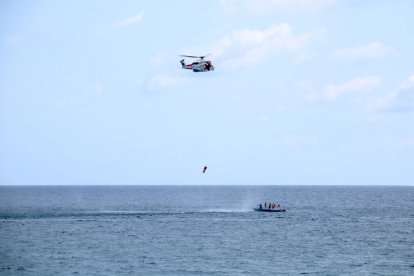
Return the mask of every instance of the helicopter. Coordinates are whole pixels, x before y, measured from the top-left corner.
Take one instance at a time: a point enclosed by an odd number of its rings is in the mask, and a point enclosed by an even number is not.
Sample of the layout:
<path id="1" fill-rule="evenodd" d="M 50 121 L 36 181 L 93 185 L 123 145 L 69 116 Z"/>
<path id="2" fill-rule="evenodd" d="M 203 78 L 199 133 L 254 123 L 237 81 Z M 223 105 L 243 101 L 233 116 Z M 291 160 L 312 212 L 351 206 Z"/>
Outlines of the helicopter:
<path id="1" fill-rule="evenodd" d="M 205 72 L 212 71 L 215 69 L 210 60 L 207 61 L 203 59 L 209 55 L 201 56 L 195 56 L 183 55 L 179 55 L 182 57 L 194 58 L 198 58 L 199 59 L 190 64 L 186 64 L 183 58 L 180 62 L 182 66 L 183 69 L 189 69 L 194 71 L 195 72 Z"/>

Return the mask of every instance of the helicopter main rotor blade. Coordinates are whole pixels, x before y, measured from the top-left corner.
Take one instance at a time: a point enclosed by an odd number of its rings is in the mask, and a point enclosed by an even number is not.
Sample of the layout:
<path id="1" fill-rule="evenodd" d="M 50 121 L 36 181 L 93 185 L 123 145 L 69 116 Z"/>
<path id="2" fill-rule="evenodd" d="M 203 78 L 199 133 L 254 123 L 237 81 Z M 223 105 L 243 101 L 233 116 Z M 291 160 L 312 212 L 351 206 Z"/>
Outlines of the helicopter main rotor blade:
<path id="1" fill-rule="evenodd" d="M 203 59 L 211 54 L 208 54 L 203 56 L 198 56 L 184 55 L 179 55 L 182 57 L 197 58 Z"/>
<path id="2" fill-rule="evenodd" d="M 196 56 L 184 55 L 179 55 L 182 57 L 196 58 L 202 58 L 200 56 Z"/>
<path id="3" fill-rule="evenodd" d="M 202 60 L 206 57 L 210 55 L 211 54 L 208 54 L 206 55 L 198 57 Z"/>

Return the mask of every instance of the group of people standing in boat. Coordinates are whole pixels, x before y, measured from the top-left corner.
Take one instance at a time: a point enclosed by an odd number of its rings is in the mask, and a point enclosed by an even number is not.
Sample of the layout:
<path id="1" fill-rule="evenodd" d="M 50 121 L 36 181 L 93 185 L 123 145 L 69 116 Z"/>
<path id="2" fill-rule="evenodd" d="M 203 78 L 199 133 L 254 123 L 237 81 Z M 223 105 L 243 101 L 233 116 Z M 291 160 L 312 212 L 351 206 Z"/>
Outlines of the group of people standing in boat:
<path id="1" fill-rule="evenodd" d="M 264 209 L 274 209 L 282 207 L 280 205 L 280 203 L 276 202 L 275 204 L 274 202 L 272 203 L 268 202 L 270 203 L 265 202 L 264 205 Z M 263 209 L 263 207 L 261 203 L 259 205 L 260 210 L 261 209 Z"/>

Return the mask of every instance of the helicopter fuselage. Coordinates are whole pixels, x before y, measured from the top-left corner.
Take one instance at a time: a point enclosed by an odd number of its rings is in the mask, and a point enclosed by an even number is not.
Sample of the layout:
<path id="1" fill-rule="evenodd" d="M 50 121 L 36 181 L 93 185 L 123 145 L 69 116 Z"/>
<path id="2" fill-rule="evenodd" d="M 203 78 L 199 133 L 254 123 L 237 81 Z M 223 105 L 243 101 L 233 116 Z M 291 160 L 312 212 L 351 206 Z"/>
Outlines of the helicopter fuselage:
<path id="1" fill-rule="evenodd" d="M 185 64 L 184 59 L 180 61 L 183 69 L 187 69 L 192 70 L 195 72 L 203 72 L 212 71 L 214 70 L 214 66 L 212 65 L 211 61 L 206 61 L 202 60 L 194 62 L 190 64 Z"/>

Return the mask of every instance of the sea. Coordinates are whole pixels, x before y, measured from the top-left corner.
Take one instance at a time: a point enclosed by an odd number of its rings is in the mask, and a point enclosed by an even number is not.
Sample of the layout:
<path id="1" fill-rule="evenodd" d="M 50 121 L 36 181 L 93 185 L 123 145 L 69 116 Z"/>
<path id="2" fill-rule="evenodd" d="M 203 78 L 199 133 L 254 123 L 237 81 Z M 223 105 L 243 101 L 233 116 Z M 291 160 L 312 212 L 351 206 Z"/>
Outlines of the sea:
<path id="1" fill-rule="evenodd" d="M 414 187 L 380 186 L 140 186 L 0 186 L 0 275 L 414 275 Z M 252 209 L 265 202 L 279 202 L 286 212 L 274 213 L 257 212 Z"/>

